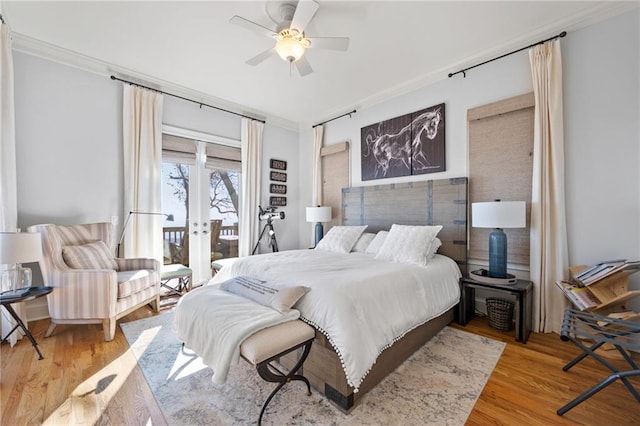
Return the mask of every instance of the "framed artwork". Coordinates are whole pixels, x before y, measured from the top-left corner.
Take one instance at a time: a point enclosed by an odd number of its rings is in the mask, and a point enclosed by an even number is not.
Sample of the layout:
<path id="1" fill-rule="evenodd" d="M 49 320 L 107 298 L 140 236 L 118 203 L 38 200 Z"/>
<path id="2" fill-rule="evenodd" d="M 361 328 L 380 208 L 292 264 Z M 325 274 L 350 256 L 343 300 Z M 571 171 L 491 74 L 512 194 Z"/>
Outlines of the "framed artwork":
<path id="1" fill-rule="evenodd" d="M 270 174 L 270 179 L 273 181 L 282 182 L 286 182 L 287 180 L 287 174 L 283 172 L 271 171 Z"/>
<path id="2" fill-rule="evenodd" d="M 368 180 L 440 172 L 446 170 L 445 153 L 445 103 L 437 105 L 387 120 L 361 128 L 361 159 L 362 181 Z"/>
<path id="3" fill-rule="evenodd" d="M 287 170 L 287 161 L 274 159 L 270 159 L 270 166 L 272 169 L 279 170 Z"/>
<path id="4" fill-rule="evenodd" d="M 270 192 L 273 194 L 286 194 L 287 190 L 287 189 L 286 185 L 280 184 L 272 184 L 274 183 L 270 184 Z"/>
<path id="5" fill-rule="evenodd" d="M 273 206 L 286 206 L 287 204 L 287 198 L 282 196 L 274 196 L 270 197 L 270 205 Z"/>

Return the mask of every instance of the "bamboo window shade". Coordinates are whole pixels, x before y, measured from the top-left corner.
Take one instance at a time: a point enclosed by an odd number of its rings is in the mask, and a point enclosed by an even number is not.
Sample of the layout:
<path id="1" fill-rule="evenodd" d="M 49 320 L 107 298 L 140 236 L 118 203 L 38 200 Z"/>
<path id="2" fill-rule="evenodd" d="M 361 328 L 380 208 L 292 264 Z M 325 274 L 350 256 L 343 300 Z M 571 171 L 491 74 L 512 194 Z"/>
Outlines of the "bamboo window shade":
<path id="1" fill-rule="evenodd" d="M 505 201 L 526 201 L 526 228 L 504 229 L 508 240 L 508 263 L 529 266 L 530 211 L 533 159 L 534 109 L 534 96 L 532 92 L 468 110 L 469 164 L 469 203 L 499 200 Z M 476 228 L 470 226 L 469 260 L 488 261 L 488 237 L 492 229 Z"/>
<path id="2" fill-rule="evenodd" d="M 167 134 L 163 134 L 162 143 L 162 156 L 163 162 L 167 162 L 191 165 L 195 165 L 196 155 L 196 140 Z M 205 142 L 206 161 L 205 167 L 209 169 L 233 171 L 241 171 L 241 153 L 240 148 L 209 142 Z"/>
<path id="3" fill-rule="evenodd" d="M 349 143 L 347 141 L 327 146 L 321 149 L 322 190 L 322 205 L 332 207 L 332 215 L 331 226 L 342 224 L 342 188 L 350 186 L 349 149 Z"/>

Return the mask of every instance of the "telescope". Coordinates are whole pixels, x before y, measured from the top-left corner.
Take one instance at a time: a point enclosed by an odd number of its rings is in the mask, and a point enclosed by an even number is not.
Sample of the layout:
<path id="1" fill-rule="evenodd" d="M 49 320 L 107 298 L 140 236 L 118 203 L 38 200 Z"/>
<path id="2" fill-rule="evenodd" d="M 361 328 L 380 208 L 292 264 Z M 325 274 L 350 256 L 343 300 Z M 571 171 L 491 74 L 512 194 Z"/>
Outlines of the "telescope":
<path id="1" fill-rule="evenodd" d="M 259 204 L 259 215 L 258 213 L 259 220 L 265 220 L 269 222 L 272 220 L 281 220 L 285 219 L 285 212 L 276 212 L 277 207 L 271 206 L 263 209 Z"/>

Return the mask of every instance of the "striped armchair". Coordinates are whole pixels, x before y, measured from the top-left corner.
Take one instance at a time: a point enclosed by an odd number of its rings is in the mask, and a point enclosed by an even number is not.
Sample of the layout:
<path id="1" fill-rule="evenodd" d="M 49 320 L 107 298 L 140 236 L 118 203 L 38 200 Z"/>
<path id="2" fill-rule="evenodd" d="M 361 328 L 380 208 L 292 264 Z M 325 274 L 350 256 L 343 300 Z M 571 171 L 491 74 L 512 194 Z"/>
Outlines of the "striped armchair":
<path id="1" fill-rule="evenodd" d="M 160 262 L 153 259 L 122 259 L 113 257 L 113 228 L 110 222 L 90 224 L 65 226 L 49 224 L 34 225 L 28 228 L 30 232 L 42 233 L 43 257 L 39 263 L 45 285 L 55 288 L 47 297 L 51 324 L 44 337 L 49 337 L 53 332 L 57 324 L 74 324 L 103 323 L 104 339 L 108 342 L 115 337 L 116 320 L 149 303 L 153 304 L 153 309 L 157 312 L 159 308 L 160 280 Z"/>

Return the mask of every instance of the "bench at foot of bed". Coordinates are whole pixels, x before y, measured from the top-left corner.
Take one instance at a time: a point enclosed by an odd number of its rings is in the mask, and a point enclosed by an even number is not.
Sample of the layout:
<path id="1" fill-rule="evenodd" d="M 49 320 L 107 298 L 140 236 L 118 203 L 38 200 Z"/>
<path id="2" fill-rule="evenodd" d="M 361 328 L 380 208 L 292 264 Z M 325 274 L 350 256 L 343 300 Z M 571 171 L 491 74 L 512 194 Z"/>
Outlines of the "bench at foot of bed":
<path id="1" fill-rule="evenodd" d="M 309 381 L 302 375 L 296 374 L 301 368 L 309 353 L 315 334 L 315 330 L 300 320 L 287 322 L 261 330 L 247 338 L 241 345 L 240 353 L 243 358 L 255 366 L 261 378 L 266 381 L 278 384 L 265 401 L 259 414 L 258 425 L 260 425 L 264 413 L 268 404 L 278 391 L 287 383 L 294 380 L 303 381 L 307 386 L 308 394 L 311 395 Z M 270 363 L 275 360 L 298 349 L 302 347 L 302 354 L 288 373 L 283 373 Z"/>

